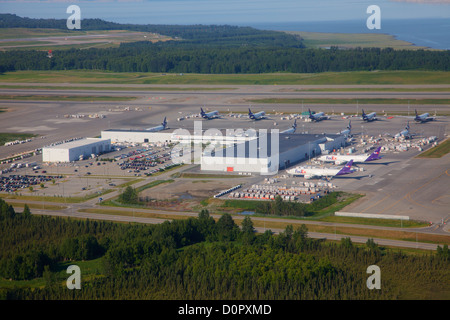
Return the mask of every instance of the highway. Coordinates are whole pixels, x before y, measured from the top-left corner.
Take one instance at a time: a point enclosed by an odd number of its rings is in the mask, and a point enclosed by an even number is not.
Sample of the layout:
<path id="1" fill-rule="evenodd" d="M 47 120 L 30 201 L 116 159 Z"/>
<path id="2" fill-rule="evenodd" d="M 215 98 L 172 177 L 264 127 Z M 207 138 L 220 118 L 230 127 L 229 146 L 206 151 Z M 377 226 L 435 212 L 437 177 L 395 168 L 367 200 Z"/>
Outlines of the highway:
<path id="1" fill-rule="evenodd" d="M 165 217 L 170 216 L 179 216 L 180 219 L 188 217 L 197 217 L 199 212 L 186 212 L 162 210 L 100 206 L 98 204 L 98 197 L 81 203 L 54 202 L 19 200 L 15 199 L 10 201 L 19 213 L 21 209 L 20 203 L 34 204 L 36 206 L 54 205 L 65 206 L 67 209 L 59 210 L 46 210 L 35 208 L 31 209 L 33 214 L 110 221 L 151 224 L 157 224 L 172 220 Z M 280 223 L 296 225 L 313 225 L 331 227 L 340 228 L 340 227 L 370 230 L 389 231 L 399 231 L 417 235 L 424 234 L 434 234 L 449 235 L 447 230 L 444 230 L 444 225 L 434 225 L 422 228 L 401 228 L 351 224 L 326 222 L 309 220 L 290 219 L 271 217 L 251 217 L 253 222 L 263 226 L 254 227 L 257 232 L 264 232 L 269 229 L 276 234 L 284 231 L 284 229 L 272 228 L 269 227 L 270 223 Z M 312 238 L 332 240 L 340 241 L 340 239 L 348 237 L 355 243 L 365 243 L 370 238 L 380 245 L 404 248 L 412 248 L 428 250 L 436 250 L 438 244 L 434 243 L 425 243 L 419 242 L 377 238 L 337 233 L 328 233 L 308 232 L 308 236 Z M 161 175 L 157 179 L 163 179 L 174 173 L 186 170 L 186 167 L 181 167 Z M 135 188 L 147 184 L 152 181 L 156 180 L 153 176 L 133 185 Z M 102 196 L 103 201 L 116 197 L 120 194 L 118 190 Z M 90 213 L 79 211 L 83 209 L 96 209 L 107 210 L 109 213 Z M 235 215 L 233 219 L 238 220 L 242 220 L 246 217 L 242 215 Z M 216 220 L 222 216 L 218 214 L 211 214 Z M 143 214 L 150 214 L 154 217 L 142 217 Z M 117 215 L 112 213 L 117 210 Z M 161 218 L 156 217 L 161 214 Z"/>

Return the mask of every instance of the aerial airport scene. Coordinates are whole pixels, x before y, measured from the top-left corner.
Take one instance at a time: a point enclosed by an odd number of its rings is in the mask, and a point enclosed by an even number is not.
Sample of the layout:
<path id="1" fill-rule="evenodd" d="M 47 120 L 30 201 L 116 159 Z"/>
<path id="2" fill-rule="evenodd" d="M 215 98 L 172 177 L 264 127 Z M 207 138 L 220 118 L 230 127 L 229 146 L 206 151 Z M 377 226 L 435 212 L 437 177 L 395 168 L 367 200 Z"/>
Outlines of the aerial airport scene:
<path id="1" fill-rule="evenodd" d="M 81 28 L 69 27 L 68 3 L 55 21 L 44 15 L 28 16 L 12 4 L 1 15 L 0 26 L 5 32 L 0 39 L 0 186 L 2 249 L 0 264 L 0 298 L 8 300 L 179 300 L 184 303 L 172 305 L 174 315 L 243 316 L 245 310 L 221 304 L 218 310 L 188 306 L 187 300 L 237 300 L 263 300 L 266 304 L 245 309 L 250 314 L 274 315 L 283 310 L 271 300 L 448 300 L 450 296 L 450 188 L 450 88 L 448 35 L 437 48 L 410 42 L 368 29 L 370 12 L 363 12 L 365 32 L 343 33 L 280 31 L 207 23 L 203 26 L 193 23 L 125 23 L 100 15 L 81 19 Z M 286 55 L 304 62 L 306 70 L 283 60 Z M 91 7 L 81 3 L 81 15 Z M 428 63 L 413 68 L 421 58 Z M 448 10 L 450 4 L 438 4 Z M 394 61 L 386 68 L 387 59 Z"/>

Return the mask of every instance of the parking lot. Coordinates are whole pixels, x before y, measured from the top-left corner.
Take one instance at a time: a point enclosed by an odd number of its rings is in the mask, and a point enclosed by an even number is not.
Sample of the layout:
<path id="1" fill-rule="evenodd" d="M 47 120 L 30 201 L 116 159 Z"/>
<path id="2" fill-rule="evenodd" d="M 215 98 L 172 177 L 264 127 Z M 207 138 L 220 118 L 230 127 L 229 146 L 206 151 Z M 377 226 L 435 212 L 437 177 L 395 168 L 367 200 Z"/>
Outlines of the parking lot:
<path id="1" fill-rule="evenodd" d="M 26 189 L 34 188 L 37 186 L 45 185 L 43 184 L 50 182 L 54 183 L 58 180 L 63 178 L 63 176 L 39 175 L 10 175 L 8 176 L 0 176 L 0 192 L 6 192 L 10 193 L 15 192 Z"/>

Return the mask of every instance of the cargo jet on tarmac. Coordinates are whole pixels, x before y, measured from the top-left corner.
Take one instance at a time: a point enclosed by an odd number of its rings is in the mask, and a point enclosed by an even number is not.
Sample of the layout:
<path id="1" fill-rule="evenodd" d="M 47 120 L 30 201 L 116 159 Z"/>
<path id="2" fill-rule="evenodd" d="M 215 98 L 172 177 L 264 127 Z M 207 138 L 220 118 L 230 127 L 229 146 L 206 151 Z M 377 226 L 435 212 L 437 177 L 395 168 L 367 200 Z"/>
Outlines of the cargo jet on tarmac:
<path id="1" fill-rule="evenodd" d="M 402 137 L 406 139 L 411 139 L 414 135 L 409 132 L 410 127 L 409 124 L 409 120 L 407 124 L 407 125 L 404 130 L 403 130 L 395 135 L 394 138 L 398 138 L 397 139 Z"/>
<path id="2" fill-rule="evenodd" d="M 217 110 L 209 112 L 210 113 L 205 113 L 201 107 L 201 112 L 200 114 L 202 118 L 210 120 L 210 119 L 219 118 L 219 112 Z"/>
<path id="3" fill-rule="evenodd" d="M 346 137 L 352 136 L 351 135 L 351 120 L 350 120 L 348 125 L 346 129 L 341 131 L 338 133 L 336 134 L 340 134 L 345 136 Z"/>
<path id="4" fill-rule="evenodd" d="M 265 113 L 265 111 L 261 111 L 257 113 L 252 113 L 251 109 L 249 107 L 249 118 L 253 120 L 257 120 L 264 119 L 266 118 Z"/>
<path id="5" fill-rule="evenodd" d="M 430 118 L 429 113 L 424 113 L 420 115 L 419 116 L 416 109 L 415 111 L 415 116 L 414 121 L 419 122 L 421 123 L 435 120 L 435 117 L 431 117 Z"/>
<path id="6" fill-rule="evenodd" d="M 377 120 L 376 116 L 376 112 L 373 112 L 369 114 L 365 114 L 364 110 L 362 110 L 362 120 L 369 122 L 376 120 Z"/>
<path id="7" fill-rule="evenodd" d="M 166 117 L 165 117 L 162 123 L 161 124 L 161 125 L 154 127 L 146 129 L 145 129 L 146 131 L 155 132 L 161 131 L 166 129 L 167 128 L 167 124 Z"/>
<path id="8" fill-rule="evenodd" d="M 315 122 L 320 121 L 326 119 L 328 119 L 327 116 L 325 116 L 324 112 L 321 112 L 313 114 L 312 113 L 310 109 L 308 109 L 309 113 L 309 119 L 313 120 L 311 121 L 317 121 Z"/>
<path id="9" fill-rule="evenodd" d="M 318 158 L 318 160 L 325 162 L 333 162 L 337 165 L 339 165 L 348 162 L 353 159 L 354 164 L 355 163 L 360 163 L 372 161 L 376 160 L 380 160 L 382 158 L 380 155 L 381 146 L 380 145 L 373 153 L 369 154 L 370 153 L 362 154 L 339 155 L 323 155 Z"/>
<path id="10" fill-rule="evenodd" d="M 294 123 L 290 128 L 280 132 L 281 133 L 295 133 L 297 125 L 296 122 L 296 118 L 294 122 Z"/>
<path id="11" fill-rule="evenodd" d="M 341 168 L 325 168 L 327 167 L 322 168 L 318 167 L 298 167 L 285 171 L 289 174 L 296 176 L 304 176 L 305 179 L 310 179 L 314 177 L 331 177 L 349 174 L 355 171 L 351 169 L 352 163 L 353 165 L 353 160 L 351 160 Z"/>

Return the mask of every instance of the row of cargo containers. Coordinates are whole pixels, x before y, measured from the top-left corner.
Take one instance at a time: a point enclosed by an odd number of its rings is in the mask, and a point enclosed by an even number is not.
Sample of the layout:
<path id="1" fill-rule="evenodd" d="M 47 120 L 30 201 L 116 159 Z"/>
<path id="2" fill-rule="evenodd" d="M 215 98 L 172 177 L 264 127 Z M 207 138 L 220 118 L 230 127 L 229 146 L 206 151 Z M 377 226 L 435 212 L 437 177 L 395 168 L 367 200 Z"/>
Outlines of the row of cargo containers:
<path id="1" fill-rule="evenodd" d="M 260 194 L 240 193 L 232 193 L 227 197 L 232 198 L 237 198 L 254 199 L 271 200 L 275 200 L 276 196 L 277 195 L 270 194 L 272 195 L 266 194 Z M 283 200 L 294 201 L 298 198 L 297 197 L 293 195 L 292 195 L 281 196 Z"/>
<path id="2" fill-rule="evenodd" d="M 276 189 L 270 190 L 250 189 L 246 189 L 245 192 L 250 193 L 255 193 L 259 194 L 259 193 L 280 194 L 282 195 L 287 194 L 285 195 L 292 194 L 299 194 L 303 193 L 304 194 L 308 192 L 317 192 L 321 189 L 316 187 L 315 188 L 309 187 L 301 187 L 303 188 L 287 189 Z"/>

